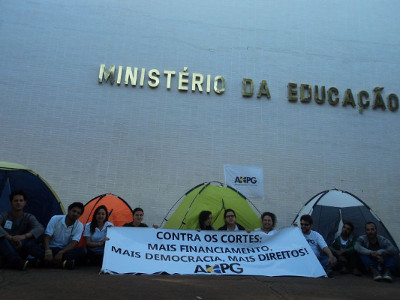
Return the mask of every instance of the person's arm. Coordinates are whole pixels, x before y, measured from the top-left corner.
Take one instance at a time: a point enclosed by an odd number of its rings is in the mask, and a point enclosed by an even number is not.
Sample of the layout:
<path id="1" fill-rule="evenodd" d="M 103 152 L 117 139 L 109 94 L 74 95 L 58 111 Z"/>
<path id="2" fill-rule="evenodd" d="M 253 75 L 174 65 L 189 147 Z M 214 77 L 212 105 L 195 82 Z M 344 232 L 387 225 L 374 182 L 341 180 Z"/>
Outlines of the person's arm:
<path id="1" fill-rule="evenodd" d="M 57 253 L 54 257 L 54 262 L 55 264 L 59 264 L 61 262 L 63 254 L 70 250 L 74 249 L 77 246 L 78 242 L 73 240 L 69 243 L 69 244 Z"/>
<path id="2" fill-rule="evenodd" d="M 2 225 L 4 222 L 5 224 L 6 219 L 5 216 L 2 215 L 4 214 L 0 214 L 0 238 L 5 237 L 9 234 L 8 233 L 4 228 Z"/>
<path id="3" fill-rule="evenodd" d="M 328 256 L 328 261 L 332 267 L 333 266 L 336 264 L 336 259 L 329 248 L 329 246 L 328 248 L 327 246 L 322 249 L 324 253 Z"/>
<path id="4" fill-rule="evenodd" d="M 92 235 L 90 231 L 90 229 L 91 223 L 87 223 L 84 230 L 84 235 L 86 243 L 86 246 L 90 248 L 94 248 L 100 246 L 101 246 L 101 244 L 97 242 L 92 241 L 91 236 Z"/>
<path id="5" fill-rule="evenodd" d="M 94 242 L 92 241 L 90 236 L 86 236 L 85 238 L 87 247 L 92 248 L 99 247 L 105 244 L 106 239 L 105 239 L 100 242 Z"/>
<path id="6" fill-rule="evenodd" d="M 30 214 L 27 214 L 27 224 L 23 224 L 21 225 L 25 228 L 29 228 L 29 231 L 23 234 L 21 234 L 14 236 L 14 240 L 21 241 L 25 239 L 32 238 L 38 238 L 44 231 L 44 229 L 42 225 L 37 221 L 36 217 Z"/>
<path id="7" fill-rule="evenodd" d="M 49 246 L 49 243 L 51 236 L 46 234 L 45 233 L 43 241 L 43 245 L 45 252 L 45 258 L 44 256 L 45 261 L 50 262 L 54 261 L 53 260 L 53 256 L 52 251 Z"/>
<path id="8" fill-rule="evenodd" d="M 329 246 L 329 248 L 334 255 L 339 255 L 337 256 L 341 255 L 340 251 L 337 250 L 338 247 L 337 246 L 338 241 L 339 237 L 335 239 L 333 243 Z"/>
<path id="9" fill-rule="evenodd" d="M 40 222 L 39 222 L 35 216 L 31 215 L 30 214 L 28 221 L 29 221 L 29 225 L 30 231 L 25 234 L 25 238 L 32 238 L 32 237 L 36 239 L 43 234 L 44 230 L 44 228 Z"/>
<path id="10" fill-rule="evenodd" d="M 364 240 L 362 236 L 360 236 L 357 240 L 355 244 L 354 248 L 358 253 L 366 255 L 370 255 L 372 251 L 364 246 Z"/>
<path id="11" fill-rule="evenodd" d="M 379 243 L 381 245 L 382 249 L 380 249 L 377 251 L 379 254 L 380 255 L 388 255 L 392 256 L 397 254 L 398 253 L 398 249 L 387 239 L 383 237 L 381 237 Z"/>

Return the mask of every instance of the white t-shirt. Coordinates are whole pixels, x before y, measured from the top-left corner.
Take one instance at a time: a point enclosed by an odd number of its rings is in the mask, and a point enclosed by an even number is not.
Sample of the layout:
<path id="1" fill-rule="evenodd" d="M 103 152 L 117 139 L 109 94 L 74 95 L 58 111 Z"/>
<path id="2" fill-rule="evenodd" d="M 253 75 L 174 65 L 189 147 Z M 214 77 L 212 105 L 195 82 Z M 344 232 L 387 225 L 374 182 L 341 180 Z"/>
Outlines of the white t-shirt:
<path id="1" fill-rule="evenodd" d="M 98 227 L 95 228 L 95 232 L 91 235 L 90 228 L 91 223 L 86 224 L 84 232 L 84 237 L 90 237 L 92 242 L 99 242 L 103 241 L 106 237 L 107 233 L 107 229 L 114 226 L 113 223 L 107 221 L 101 230 L 100 231 Z M 103 252 L 103 246 L 101 246 L 97 247 L 91 248 L 91 251 L 96 252 Z"/>
<path id="2" fill-rule="evenodd" d="M 318 232 L 311 230 L 310 234 L 307 235 L 303 233 L 304 236 L 307 241 L 315 254 L 317 257 L 318 258 L 319 258 L 321 253 L 320 253 L 323 248 L 327 247 L 327 245 L 323 237 Z"/>
<path id="3" fill-rule="evenodd" d="M 270 236 L 276 233 L 278 231 L 275 229 L 272 230 L 268 233 L 266 233 L 266 232 L 261 229 L 263 228 L 258 228 L 254 230 L 257 231 L 261 231 L 268 235 L 269 236 Z"/>
<path id="4" fill-rule="evenodd" d="M 77 220 L 72 226 L 67 226 L 65 222 L 66 216 L 64 215 L 56 215 L 51 218 L 49 222 L 45 231 L 45 234 L 51 236 L 49 246 L 52 247 L 65 248 L 71 241 L 75 241 L 79 242 L 83 231 L 83 224 Z"/>

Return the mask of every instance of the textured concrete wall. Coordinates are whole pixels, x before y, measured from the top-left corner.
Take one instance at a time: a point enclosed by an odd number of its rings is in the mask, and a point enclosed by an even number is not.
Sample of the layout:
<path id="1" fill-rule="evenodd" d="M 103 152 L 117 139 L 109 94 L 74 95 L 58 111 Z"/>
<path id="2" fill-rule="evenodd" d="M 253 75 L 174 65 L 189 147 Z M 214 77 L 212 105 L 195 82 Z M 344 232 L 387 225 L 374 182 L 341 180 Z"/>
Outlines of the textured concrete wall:
<path id="1" fill-rule="evenodd" d="M 361 115 L 358 108 L 288 102 L 286 85 L 290 82 L 334 86 L 339 89 L 341 102 L 346 88 L 351 88 L 355 97 L 360 90 L 367 90 L 372 98 L 374 86 L 384 87 L 384 98 L 391 93 L 399 94 L 399 66 L 400 22 L 397 16 L 400 6 L 399 1 L 304 1 L 199 1 L 93 1 L 22 1 L 0 2 L 0 132 L 3 141 L 0 150 L 0 159 L 24 164 L 39 173 L 53 186 L 65 205 L 77 200 L 84 202 L 102 193 L 112 192 L 127 200 L 133 207 L 140 206 L 145 209 L 147 223 L 160 223 L 166 212 L 181 195 L 196 184 L 211 180 L 223 181 L 223 164 L 251 165 L 264 167 L 266 199 L 255 201 L 257 208 L 276 212 L 280 226 L 288 225 L 305 201 L 324 189 L 337 188 L 349 191 L 367 202 L 383 220 L 398 242 L 400 238 L 399 168 L 400 164 L 400 113 L 368 109 Z M 158 88 L 114 86 L 97 82 L 100 63 L 151 69 L 182 71 L 186 65 L 189 72 L 225 76 L 226 92 L 222 95 L 178 91 L 178 75 L 173 78 L 171 90 L 167 90 L 164 75 Z M 241 93 L 242 77 L 254 78 L 257 87 L 262 79 L 268 80 L 272 99 L 242 98 Z"/>

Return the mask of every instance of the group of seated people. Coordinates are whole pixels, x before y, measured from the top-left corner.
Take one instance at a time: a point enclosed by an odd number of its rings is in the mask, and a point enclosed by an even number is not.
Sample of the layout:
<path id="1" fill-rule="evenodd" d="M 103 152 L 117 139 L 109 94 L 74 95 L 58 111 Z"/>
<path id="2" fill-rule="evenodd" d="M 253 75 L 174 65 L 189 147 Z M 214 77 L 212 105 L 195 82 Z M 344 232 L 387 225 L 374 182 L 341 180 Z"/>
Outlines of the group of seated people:
<path id="1" fill-rule="evenodd" d="M 313 222 L 311 215 L 303 215 L 300 219 L 300 224 L 301 230 L 310 247 L 329 276 L 332 275 L 333 270 L 337 270 L 343 274 L 353 272 L 357 277 L 362 275 L 361 269 L 363 268 L 371 273 L 374 280 L 392 282 L 392 278 L 391 274 L 395 267 L 395 262 L 394 258 L 399 252 L 397 248 L 386 238 L 377 234 L 377 225 L 373 222 L 367 222 L 365 225 L 365 234 L 357 238 L 353 235 L 354 229 L 354 225 L 350 222 L 345 222 L 342 227 L 341 233 L 329 247 L 321 234 L 311 229 Z M 262 226 L 255 231 L 261 231 L 271 236 L 277 232 L 275 228 L 277 220 L 276 215 L 270 212 L 264 212 L 261 216 Z M 225 225 L 218 229 L 232 231 L 245 230 L 245 228 L 236 222 L 236 213 L 231 209 L 226 209 L 224 215 Z M 215 230 L 211 225 L 212 221 L 212 215 L 210 211 L 202 211 L 199 216 L 199 230 Z"/>
<path id="2" fill-rule="evenodd" d="M 69 205 L 67 215 L 57 215 L 52 217 L 45 230 L 34 215 L 24 212 L 24 208 L 26 204 L 26 195 L 24 191 L 15 191 L 10 194 L 10 211 L 0 213 L 0 265 L 16 269 L 24 270 L 29 266 L 39 267 L 43 265 L 48 266 L 61 267 L 67 269 L 74 269 L 76 263 L 88 263 L 101 266 L 103 260 L 104 248 L 108 228 L 114 226 L 108 219 L 109 214 L 106 206 L 102 205 L 97 207 L 94 212 L 92 221 L 85 226 L 78 220 L 84 211 L 84 205 L 78 201 Z M 133 221 L 124 225 L 124 227 L 148 227 L 143 222 L 143 209 L 137 207 L 133 212 Z M 87 247 L 77 247 L 83 234 Z"/>
<path id="3" fill-rule="evenodd" d="M 74 202 L 69 206 L 67 215 L 57 215 L 52 217 L 45 229 L 32 214 L 24 212 L 26 197 L 24 191 L 13 191 L 10 196 L 11 211 L 0 213 L 0 264 L 16 269 L 25 270 L 29 264 L 35 267 L 43 265 L 73 269 L 76 263 L 90 263 L 96 265 L 102 265 L 105 243 L 107 239 L 107 228 L 114 226 L 108 219 L 108 211 L 105 205 L 98 206 L 94 212 L 92 221 L 83 228 L 83 224 L 78 220 L 84 210 L 84 205 L 79 202 Z M 321 264 L 329 275 L 334 267 L 342 273 L 347 273 L 351 271 L 356 275 L 361 275 L 360 267 L 364 266 L 366 270 L 371 272 L 374 280 L 392 281 L 391 272 L 394 268 L 394 258 L 398 253 L 398 249 L 387 239 L 377 234 L 377 225 L 371 221 L 365 224 L 365 234 L 355 239 L 353 235 L 354 227 L 351 222 L 344 222 L 341 233 L 329 247 L 322 236 L 317 232 L 310 229 L 313 223 L 311 215 L 303 215 L 300 219 L 302 233 Z M 275 228 L 277 219 L 274 213 L 266 212 L 261 215 L 262 226 L 255 230 L 263 232 L 269 236 L 278 232 Z M 217 230 L 234 231 L 247 230 L 236 222 L 236 215 L 234 210 L 226 209 L 224 213 L 225 225 Z M 199 215 L 199 226 L 197 230 L 215 230 L 212 226 L 212 212 L 203 210 Z M 144 210 L 136 207 L 133 211 L 133 221 L 124 225 L 124 227 L 149 227 L 143 223 Z M 87 247 L 77 247 L 83 233 Z M 43 236 L 42 246 L 37 240 Z"/>

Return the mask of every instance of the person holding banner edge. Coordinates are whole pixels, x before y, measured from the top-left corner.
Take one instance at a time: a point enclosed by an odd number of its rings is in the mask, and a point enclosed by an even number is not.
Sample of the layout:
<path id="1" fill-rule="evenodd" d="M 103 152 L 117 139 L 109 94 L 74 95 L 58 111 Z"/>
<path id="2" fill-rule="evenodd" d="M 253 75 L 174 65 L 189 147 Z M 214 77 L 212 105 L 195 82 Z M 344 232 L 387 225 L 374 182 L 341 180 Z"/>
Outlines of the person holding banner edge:
<path id="1" fill-rule="evenodd" d="M 323 237 L 317 232 L 310 229 L 313 223 L 312 217 L 309 215 L 302 215 L 300 219 L 300 223 L 302 232 L 305 238 L 322 266 L 325 270 L 328 276 L 332 276 L 332 269 L 336 264 L 336 259 L 327 245 Z M 324 254 L 326 255 L 321 255 L 321 250 Z"/>
<path id="2" fill-rule="evenodd" d="M 92 221 L 85 226 L 84 235 L 86 241 L 87 251 L 87 257 L 91 265 L 101 265 L 103 260 L 104 248 L 105 243 L 107 239 L 106 237 L 108 228 L 114 226 L 111 222 L 108 222 L 109 215 L 106 206 L 102 205 L 97 207 L 93 215 Z"/>
<path id="3" fill-rule="evenodd" d="M 237 223 L 236 222 L 236 215 L 233 209 L 226 209 L 224 215 L 225 225 L 219 228 L 218 230 L 234 231 L 245 230 L 246 230 L 243 226 Z"/>

